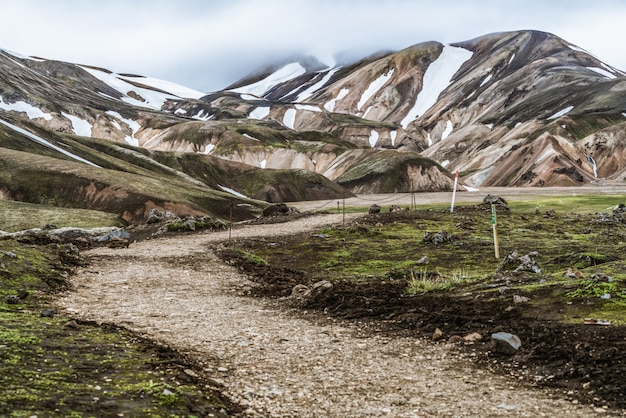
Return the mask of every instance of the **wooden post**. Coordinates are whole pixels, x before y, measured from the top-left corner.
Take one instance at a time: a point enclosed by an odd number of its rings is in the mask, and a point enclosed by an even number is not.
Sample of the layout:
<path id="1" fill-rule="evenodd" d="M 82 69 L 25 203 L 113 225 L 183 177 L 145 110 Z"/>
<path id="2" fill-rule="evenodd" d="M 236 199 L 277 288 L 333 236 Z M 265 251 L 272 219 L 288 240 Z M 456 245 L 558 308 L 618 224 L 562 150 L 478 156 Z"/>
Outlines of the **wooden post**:
<path id="1" fill-rule="evenodd" d="M 494 204 L 492 204 L 491 207 L 491 219 L 493 231 L 494 243 L 495 254 L 495 258 L 500 258 L 499 249 L 499 244 L 497 230 L 497 223 L 496 208 Z"/>

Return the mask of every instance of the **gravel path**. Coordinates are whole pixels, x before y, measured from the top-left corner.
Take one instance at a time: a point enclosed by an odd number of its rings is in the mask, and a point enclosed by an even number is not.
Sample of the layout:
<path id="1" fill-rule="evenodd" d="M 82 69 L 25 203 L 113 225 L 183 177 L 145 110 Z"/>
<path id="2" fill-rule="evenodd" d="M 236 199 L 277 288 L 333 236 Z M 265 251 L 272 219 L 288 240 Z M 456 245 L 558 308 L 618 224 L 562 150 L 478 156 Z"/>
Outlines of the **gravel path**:
<path id="1" fill-rule="evenodd" d="M 611 411 L 566 400 L 555 392 L 528 389 L 519 384 L 515 378 L 495 375 L 474 366 L 468 354 L 461 354 L 451 346 L 414 338 L 391 338 L 365 332 L 355 324 L 327 319 L 320 320 L 319 315 L 297 315 L 270 302 L 244 296 L 251 283 L 235 268 L 225 264 L 214 255 L 210 248 L 228 239 L 228 231 L 155 239 L 132 244 L 126 249 L 99 248 L 85 252 L 91 264 L 77 272 L 73 279 L 76 289 L 58 300 L 57 307 L 73 317 L 120 325 L 179 350 L 192 353 L 205 368 L 198 371 L 220 386 L 231 399 L 247 408 L 244 416 L 285 417 L 501 417 L 589 417 L 614 415 Z M 341 215 L 322 215 L 282 224 L 245 226 L 233 230 L 232 237 L 272 236 L 317 228 L 325 224 L 341 222 Z"/>

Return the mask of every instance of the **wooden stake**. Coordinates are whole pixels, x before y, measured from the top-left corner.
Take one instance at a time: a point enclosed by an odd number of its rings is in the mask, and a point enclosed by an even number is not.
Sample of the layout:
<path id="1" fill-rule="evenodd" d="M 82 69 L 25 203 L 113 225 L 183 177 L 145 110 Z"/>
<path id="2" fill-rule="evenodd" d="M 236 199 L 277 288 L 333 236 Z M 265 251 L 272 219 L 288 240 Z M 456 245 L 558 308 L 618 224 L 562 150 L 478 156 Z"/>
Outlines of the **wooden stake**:
<path id="1" fill-rule="evenodd" d="M 496 208 L 494 204 L 492 204 L 491 207 L 491 219 L 493 231 L 494 243 L 495 254 L 495 258 L 499 259 L 500 258 L 499 249 L 499 244 L 497 230 L 497 225 Z"/>

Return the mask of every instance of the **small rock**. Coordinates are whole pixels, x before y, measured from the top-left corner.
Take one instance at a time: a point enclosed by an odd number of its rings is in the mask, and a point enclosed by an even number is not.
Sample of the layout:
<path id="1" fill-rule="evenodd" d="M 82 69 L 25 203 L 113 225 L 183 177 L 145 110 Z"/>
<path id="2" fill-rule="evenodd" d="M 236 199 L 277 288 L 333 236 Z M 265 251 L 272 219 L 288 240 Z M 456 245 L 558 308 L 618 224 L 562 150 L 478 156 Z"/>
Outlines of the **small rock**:
<path id="1" fill-rule="evenodd" d="M 8 295 L 6 298 L 6 303 L 9 304 L 16 304 L 20 303 L 20 300 L 18 296 L 16 295 Z"/>
<path id="2" fill-rule="evenodd" d="M 79 327 L 77 322 L 75 320 L 71 320 L 67 322 L 66 322 L 64 326 L 68 328 L 77 329 Z"/>
<path id="3" fill-rule="evenodd" d="M 499 332 L 491 335 L 490 349 L 493 353 L 511 355 L 515 354 L 521 346 L 521 341 L 518 336 L 510 333 L 504 332 Z"/>
<path id="4" fill-rule="evenodd" d="M 45 309 L 40 312 L 40 317 L 47 317 L 52 318 L 56 312 L 54 309 Z"/>
<path id="5" fill-rule="evenodd" d="M 584 278 L 584 274 L 579 270 L 574 270 L 570 268 L 568 268 L 568 270 L 564 273 L 564 277 L 579 279 L 583 279 Z"/>
<path id="6" fill-rule="evenodd" d="M 166 388 L 165 388 L 162 393 L 164 395 L 175 395 L 173 394 L 175 393 L 170 390 Z"/>
<path id="7" fill-rule="evenodd" d="M 190 369 L 184 369 L 184 373 L 189 376 L 194 378 L 198 378 L 198 374 L 192 370 Z"/>
<path id="8" fill-rule="evenodd" d="M 428 256 L 424 256 L 418 260 L 417 263 L 418 264 L 427 264 L 429 263 L 429 259 Z"/>
<path id="9" fill-rule="evenodd" d="M 529 302 L 529 298 L 524 296 L 515 295 L 514 294 L 513 299 L 514 304 L 520 304 Z"/>
<path id="10" fill-rule="evenodd" d="M 503 403 L 499 405 L 498 404 L 497 408 L 502 409 L 509 411 L 512 411 L 517 409 L 518 408 L 514 405 L 511 405 Z"/>
<path id="11" fill-rule="evenodd" d="M 448 341 L 451 343 L 459 343 L 464 341 L 463 337 L 462 337 L 458 335 L 454 335 L 450 337 Z"/>
<path id="12" fill-rule="evenodd" d="M 464 342 L 471 343 L 477 342 L 481 340 L 482 340 L 482 335 L 478 333 L 474 332 L 467 335 L 463 338 Z"/>
<path id="13" fill-rule="evenodd" d="M 582 386 L 583 389 L 585 390 L 589 390 L 591 386 L 591 383 L 589 382 L 585 382 Z"/>
<path id="14" fill-rule="evenodd" d="M 434 341 L 438 341 L 439 340 L 443 337 L 443 332 L 439 329 L 441 328 L 436 328 L 432 335 L 431 339 Z"/>
<path id="15" fill-rule="evenodd" d="M 218 367 L 217 371 L 223 373 L 224 373 L 228 372 L 228 368 L 224 367 Z"/>
<path id="16" fill-rule="evenodd" d="M 374 204 L 372 205 L 371 205 L 368 211 L 368 213 L 373 214 L 380 213 L 381 209 L 380 205 Z"/>

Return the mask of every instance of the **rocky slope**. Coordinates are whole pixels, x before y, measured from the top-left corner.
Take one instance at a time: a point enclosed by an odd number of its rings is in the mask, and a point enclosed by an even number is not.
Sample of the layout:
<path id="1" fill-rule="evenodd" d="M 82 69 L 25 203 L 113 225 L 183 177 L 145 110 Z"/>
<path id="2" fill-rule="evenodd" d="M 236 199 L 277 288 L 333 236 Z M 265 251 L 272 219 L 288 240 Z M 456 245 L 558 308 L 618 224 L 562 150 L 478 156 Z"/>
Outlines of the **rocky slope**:
<path id="1" fill-rule="evenodd" d="M 433 42 L 420 43 L 398 52 L 381 53 L 347 65 L 328 68 L 313 59 L 302 59 L 262 71 L 221 91 L 205 94 L 168 82 L 130 74 L 116 74 L 101 68 L 30 57 L 0 50 L 0 147 L 5 163 L 19 168 L 0 176 L 0 189 L 5 198 L 116 210 L 130 219 L 141 219 L 157 197 L 149 185 L 138 193 L 128 187 L 160 176 L 177 179 L 176 192 L 159 190 L 165 196 L 157 206 L 184 204 L 190 211 L 209 212 L 206 202 L 254 198 L 269 201 L 334 198 L 355 192 L 366 193 L 450 190 L 456 170 L 466 186 L 575 186 L 605 179 L 622 181 L 626 175 L 624 144 L 626 128 L 626 74 L 598 60 L 589 53 L 553 35 L 533 30 L 492 34 L 449 45 Z M 127 201 L 116 197 L 108 207 L 97 194 L 79 193 L 73 197 L 49 180 L 45 185 L 27 180 L 42 166 L 47 179 L 53 171 L 77 179 L 73 166 L 90 167 L 78 182 L 102 182 L 101 187 L 124 191 L 107 195 L 140 196 L 129 211 Z M 42 196 L 42 188 L 53 190 L 54 199 Z M 28 170 L 22 168 L 22 157 L 32 164 Z M 142 178 L 128 180 L 128 173 Z"/>

